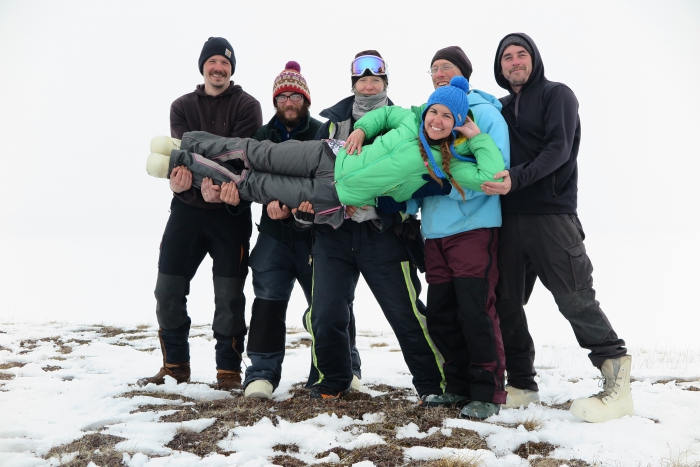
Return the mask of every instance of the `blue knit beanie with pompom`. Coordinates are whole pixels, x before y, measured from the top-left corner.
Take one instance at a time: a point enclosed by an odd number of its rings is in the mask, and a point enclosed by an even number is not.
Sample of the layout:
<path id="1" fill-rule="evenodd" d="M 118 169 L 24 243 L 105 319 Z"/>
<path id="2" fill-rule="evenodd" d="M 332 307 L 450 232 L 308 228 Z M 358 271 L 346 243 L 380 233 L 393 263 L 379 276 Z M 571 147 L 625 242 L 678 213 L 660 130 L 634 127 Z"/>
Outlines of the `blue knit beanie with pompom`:
<path id="1" fill-rule="evenodd" d="M 450 81 L 450 85 L 437 88 L 431 95 L 422 114 L 422 120 L 419 132 L 419 138 L 425 150 L 435 175 L 439 178 L 448 178 L 437 165 L 425 136 L 424 120 L 427 112 L 430 107 L 435 104 L 441 104 L 447 107 L 453 115 L 455 123 L 453 127 L 452 133 L 456 138 L 457 132 L 453 129 L 464 124 L 468 115 L 469 105 L 467 94 L 469 90 L 469 83 L 467 79 L 462 76 L 455 76 Z M 453 142 L 449 146 L 453 157 L 463 161 L 475 162 L 475 159 L 462 156 L 455 152 Z"/>

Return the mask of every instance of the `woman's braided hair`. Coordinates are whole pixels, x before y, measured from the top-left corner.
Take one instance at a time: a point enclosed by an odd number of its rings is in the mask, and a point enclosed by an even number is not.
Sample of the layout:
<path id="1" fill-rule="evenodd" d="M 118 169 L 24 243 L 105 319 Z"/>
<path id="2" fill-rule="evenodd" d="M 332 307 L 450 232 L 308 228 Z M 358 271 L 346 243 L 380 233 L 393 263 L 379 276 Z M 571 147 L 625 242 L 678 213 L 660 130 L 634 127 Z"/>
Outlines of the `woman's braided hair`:
<path id="1" fill-rule="evenodd" d="M 442 171 L 447 175 L 447 179 L 460 194 L 463 200 L 466 200 L 466 196 L 464 190 L 458 182 L 451 176 L 450 165 L 453 158 L 452 154 L 450 150 L 450 146 L 454 139 L 455 136 L 451 135 L 440 142 L 440 153 L 442 157 Z M 420 153 L 426 167 L 432 179 L 434 179 L 441 187 L 443 182 L 435 174 L 428 159 L 426 151 L 423 144 L 419 144 Z"/>

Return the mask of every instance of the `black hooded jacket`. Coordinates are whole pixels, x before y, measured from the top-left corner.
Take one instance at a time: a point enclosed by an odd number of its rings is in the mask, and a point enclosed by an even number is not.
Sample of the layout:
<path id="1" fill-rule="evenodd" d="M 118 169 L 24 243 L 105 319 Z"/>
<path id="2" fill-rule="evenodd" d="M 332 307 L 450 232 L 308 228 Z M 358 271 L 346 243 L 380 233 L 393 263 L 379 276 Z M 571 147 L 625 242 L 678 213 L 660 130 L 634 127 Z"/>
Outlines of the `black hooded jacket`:
<path id="1" fill-rule="evenodd" d="M 572 90 L 564 84 L 550 81 L 545 78 L 542 60 L 536 45 L 529 36 L 521 33 L 514 33 L 530 44 L 533 54 L 532 59 L 533 67 L 528 80 L 516 95 L 501 71 L 501 61 L 497 51 L 494 65 L 495 79 L 500 86 L 509 91 L 509 95 L 498 100 L 503 104 L 502 114 L 508 125 L 510 138 L 511 164 L 509 171 L 512 182 L 511 192 L 501 198 L 503 212 L 520 213 L 577 213 L 577 157 L 580 140 L 580 122 L 578 114 L 578 102 Z M 502 47 L 500 42 L 497 50 Z"/>

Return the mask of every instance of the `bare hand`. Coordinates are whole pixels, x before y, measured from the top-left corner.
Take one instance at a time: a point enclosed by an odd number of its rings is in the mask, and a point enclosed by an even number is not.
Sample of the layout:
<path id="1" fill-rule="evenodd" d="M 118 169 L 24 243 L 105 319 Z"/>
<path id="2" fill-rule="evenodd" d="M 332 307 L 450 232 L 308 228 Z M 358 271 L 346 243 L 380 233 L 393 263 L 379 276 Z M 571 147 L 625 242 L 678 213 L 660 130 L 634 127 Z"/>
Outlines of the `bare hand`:
<path id="1" fill-rule="evenodd" d="M 235 206 L 239 205 L 241 199 L 235 182 L 224 182 L 221 187 L 220 198 L 225 203 Z"/>
<path id="2" fill-rule="evenodd" d="M 502 179 L 502 182 L 486 182 L 481 185 L 481 188 L 484 193 L 488 195 L 504 195 L 508 193 L 511 189 L 512 184 L 508 169 L 503 171 L 499 172 L 494 175 L 494 180 L 498 180 Z"/>
<path id="3" fill-rule="evenodd" d="M 478 126 L 468 117 L 467 117 L 464 124 L 462 126 L 453 128 L 463 135 L 468 139 L 470 139 L 477 135 L 481 132 Z"/>
<path id="4" fill-rule="evenodd" d="M 293 208 L 292 211 L 293 214 L 296 214 L 297 211 L 310 213 L 313 214 L 314 212 L 312 203 L 311 203 L 307 201 L 303 201 L 298 208 Z"/>
<path id="5" fill-rule="evenodd" d="M 352 217 L 355 213 L 357 211 L 358 207 L 354 206 L 349 206 L 349 205 L 345 207 L 346 215 L 348 217 Z"/>
<path id="6" fill-rule="evenodd" d="M 190 189 L 192 185 L 192 173 L 186 167 L 182 166 L 178 166 L 173 169 L 170 176 L 170 186 L 171 190 L 175 193 L 180 193 L 186 191 Z"/>
<path id="7" fill-rule="evenodd" d="M 352 155 L 356 150 L 358 155 L 361 153 L 362 147 L 366 136 L 364 130 L 358 129 L 352 132 L 348 137 L 345 143 L 344 147 L 348 155 Z"/>
<path id="8" fill-rule="evenodd" d="M 291 216 L 291 213 L 289 207 L 281 204 L 278 200 L 272 200 L 267 206 L 267 213 L 270 218 L 274 220 L 278 220 L 287 218 Z"/>
<path id="9" fill-rule="evenodd" d="M 213 184 L 212 179 L 207 177 L 202 180 L 201 189 L 202 195 L 205 201 L 212 203 L 222 203 L 223 201 L 220 197 L 221 191 L 221 187 Z"/>

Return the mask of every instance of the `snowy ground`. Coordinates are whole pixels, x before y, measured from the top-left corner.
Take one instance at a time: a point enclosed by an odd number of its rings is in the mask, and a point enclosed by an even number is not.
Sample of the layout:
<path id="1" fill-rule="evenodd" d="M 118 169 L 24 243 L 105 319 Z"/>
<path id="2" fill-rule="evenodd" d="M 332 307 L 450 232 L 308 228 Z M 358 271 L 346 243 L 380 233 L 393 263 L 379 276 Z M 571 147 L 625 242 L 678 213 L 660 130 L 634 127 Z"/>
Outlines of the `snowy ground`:
<path id="1" fill-rule="evenodd" d="M 264 466 L 277 453 L 271 447 L 281 444 L 296 444 L 298 451 L 289 455 L 305 463 L 338 461 L 334 454 L 318 460 L 315 456 L 337 446 L 352 449 L 366 445 L 382 449 L 385 441 L 377 435 L 347 428 L 365 425 L 381 419 L 381 414 L 366 414 L 360 419 L 342 418 L 326 413 L 298 423 L 276 422 L 274 411 L 251 426 L 232 426 L 226 438 L 219 442 L 220 449 L 236 453 L 201 457 L 165 447 L 179 430 L 202 431 L 216 421 L 212 417 L 172 424 L 158 419 L 171 411 L 135 411 L 145 405 L 186 405 L 198 401 L 241 397 L 210 388 L 214 378 L 212 341 L 207 327 L 194 328 L 191 336 L 193 383 L 184 385 L 147 386 L 147 393 L 129 398 L 122 395 L 138 389 L 134 384 L 137 378 L 154 372 L 161 363 L 154 326 L 130 327 L 120 334 L 110 327 L 55 324 L 3 324 L 0 340 L 0 466 L 60 465 L 59 457 L 44 459 L 50 449 L 96 432 L 125 438 L 113 448 L 122 452 L 123 464 L 132 467 L 174 465 L 220 466 L 229 465 Z M 631 466 L 694 465 L 700 461 L 700 357 L 696 349 L 668 349 L 639 346 L 632 347 L 635 408 L 635 416 L 598 425 L 580 422 L 559 404 L 599 391 L 596 371 L 589 365 L 585 353 L 576 347 L 544 346 L 538 349 L 539 382 L 544 405 L 518 410 L 506 410 L 482 423 L 446 417 L 440 429 L 445 436 L 458 427 L 475 430 L 490 448 L 477 451 L 414 446 L 404 449 L 406 459 L 434 459 L 457 455 L 480 458 L 484 466 L 526 466 L 528 461 L 513 453 L 523 443 L 549 443 L 556 447 L 549 457 L 584 460 L 591 465 Z M 364 385 L 382 384 L 410 388 L 410 379 L 394 336 L 390 333 L 364 334 L 357 342 L 363 359 Z M 287 350 L 282 383 L 274 395 L 277 403 L 289 398 L 293 385 L 303 381 L 308 373 L 309 349 L 303 345 Z M 421 438 L 433 433 L 420 433 L 409 418 L 396 431 L 397 438 Z M 294 329 L 287 335 L 290 346 L 309 335 Z M 528 420 L 540 420 L 540 426 L 530 432 L 521 425 Z M 63 461 L 69 462 L 72 456 L 64 454 Z M 366 389 L 374 397 L 380 392 Z"/>

